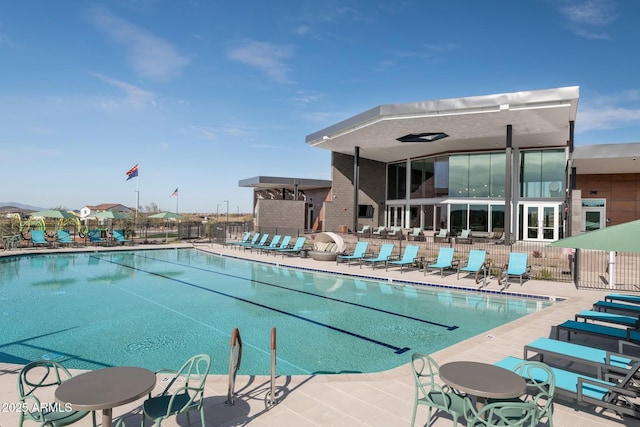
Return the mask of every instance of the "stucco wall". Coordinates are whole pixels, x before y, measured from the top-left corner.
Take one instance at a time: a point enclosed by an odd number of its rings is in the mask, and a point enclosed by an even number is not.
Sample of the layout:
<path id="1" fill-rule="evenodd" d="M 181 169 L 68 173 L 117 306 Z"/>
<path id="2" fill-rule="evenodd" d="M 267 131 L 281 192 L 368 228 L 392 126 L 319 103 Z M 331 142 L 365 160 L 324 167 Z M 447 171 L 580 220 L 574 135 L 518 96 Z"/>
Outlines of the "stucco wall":
<path id="1" fill-rule="evenodd" d="M 255 225 L 260 228 L 271 228 L 304 229 L 305 211 L 305 201 L 281 200 L 275 200 L 259 199 L 257 203 Z"/>

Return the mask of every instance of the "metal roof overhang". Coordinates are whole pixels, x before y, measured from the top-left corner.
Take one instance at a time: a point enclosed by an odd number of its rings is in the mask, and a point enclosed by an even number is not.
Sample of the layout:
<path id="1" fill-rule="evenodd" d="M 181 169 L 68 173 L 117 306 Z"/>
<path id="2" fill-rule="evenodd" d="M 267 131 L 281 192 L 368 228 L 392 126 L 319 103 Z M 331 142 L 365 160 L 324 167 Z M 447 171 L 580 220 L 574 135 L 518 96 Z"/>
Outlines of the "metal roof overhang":
<path id="1" fill-rule="evenodd" d="M 307 136 L 306 141 L 310 146 L 329 150 L 340 153 L 353 155 L 356 146 L 360 147 L 360 157 L 387 163 L 412 158 L 452 152 L 498 150 L 506 148 L 506 126 L 512 124 L 513 148 L 533 148 L 566 146 L 570 136 L 570 122 L 575 121 L 579 94 L 579 86 L 482 96 L 379 106 Z M 430 132 L 445 132 L 448 137 L 431 142 L 404 143 L 396 140 L 408 134 L 420 134 Z"/>
<path id="2" fill-rule="evenodd" d="M 280 177 L 257 176 L 245 179 L 239 181 L 239 187 L 248 187 L 258 189 L 280 189 L 285 188 L 293 191 L 297 188 L 299 190 L 308 190 L 320 188 L 330 188 L 332 184 L 330 180 L 306 179 L 302 178 Z"/>
<path id="3" fill-rule="evenodd" d="M 622 144 L 604 144 L 576 146 L 572 158 L 571 166 L 576 168 L 577 175 L 592 174 L 605 174 L 640 173 L 640 143 L 624 143 Z"/>

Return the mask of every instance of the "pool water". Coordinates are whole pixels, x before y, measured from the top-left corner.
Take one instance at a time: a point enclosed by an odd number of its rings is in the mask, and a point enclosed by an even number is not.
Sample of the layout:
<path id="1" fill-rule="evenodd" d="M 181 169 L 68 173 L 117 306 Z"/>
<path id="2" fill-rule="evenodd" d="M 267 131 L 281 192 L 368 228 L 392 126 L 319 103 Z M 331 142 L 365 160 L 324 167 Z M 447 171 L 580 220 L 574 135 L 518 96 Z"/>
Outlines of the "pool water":
<path id="1" fill-rule="evenodd" d="M 544 301 L 426 287 L 401 286 L 383 282 L 284 268 L 214 255 L 191 249 L 30 255 L 0 259 L 0 331 L 0 362 L 25 363 L 32 360 L 49 359 L 61 361 L 69 368 L 88 369 L 120 365 L 142 366 L 153 370 L 178 367 L 191 355 L 208 352 L 212 359 L 212 373 L 228 374 L 231 332 L 237 327 L 241 334 L 243 350 L 240 374 L 269 374 L 271 360 L 270 335 L 273 326 L 277 331 L 277 373 L 286 375 L 320 373 L 374 372 L 396 367 L 408 362 L 411 352 L 431 353 L 541 309 L 551 303 Z"/>

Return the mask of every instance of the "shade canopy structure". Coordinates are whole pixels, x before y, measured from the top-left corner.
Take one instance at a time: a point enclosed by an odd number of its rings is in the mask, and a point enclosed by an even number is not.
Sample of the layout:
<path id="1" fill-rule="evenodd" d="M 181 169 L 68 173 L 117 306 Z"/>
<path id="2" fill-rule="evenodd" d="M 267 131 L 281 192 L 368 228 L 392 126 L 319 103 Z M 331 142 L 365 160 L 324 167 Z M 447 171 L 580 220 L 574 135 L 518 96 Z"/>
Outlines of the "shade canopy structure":
<path id="1" fill-rule="evenodd" d="M 154 214 L 149 216 L 148 218 L 153 219 L 181 219 L 184 217 L 181 215 L 176 213 L 170 212 L 159 212 L 161 213 Z"/>
<path id="2" fill-rule="evenodd" d="M 79 217 L 73 213 L 66 210 L 56 209 L 52 209 L 48 210 L 34 212 L 30 215 L 33 217 L 50 218 L 62 219 L 75 218 Z"/>
<path id="3" fill-rule="evenodd" d="M 153 215 L 151 215 L 147 218 L 154 219 L 181 219 L 184 217 L 181 215 L 176 213 L 170 212 L 161 212 Z M 166 231 L 165 242 L 168 242 L 168 228 Z"/>
<path id="4" fill-rule="evenodd" d="M 640 252 L 640 239 L 636 236 L 640 236 L 640 220 L 633 221 L 612 226 L 559 240 L 548 245 L 553 247 L 599 250 L 614 252 Z"/>
<path id="5" fill-rule="evenodd" d="M 636 220 L 629 222 L 612 226 L 559 240 L 550 244 L 549 247 L 556 247 L 580 249 L 600 250 L 609 252 L 609 265 L 608 269 L 609 277 L 609 286 L 614 287 L 616 282 L 615 273 L 616 252 L 625 252 L 640 253 L 640 239 L 636 236 L 640 235 L 640 220 Z"/>
<path id="6" fill-rule="evenodd" d="M 129 219 L 131 218 L 127 215 L 121 212 L 113 211 L 102 211 L 93 215 L 93 217 L 97 218 L 106 219 Z"/>

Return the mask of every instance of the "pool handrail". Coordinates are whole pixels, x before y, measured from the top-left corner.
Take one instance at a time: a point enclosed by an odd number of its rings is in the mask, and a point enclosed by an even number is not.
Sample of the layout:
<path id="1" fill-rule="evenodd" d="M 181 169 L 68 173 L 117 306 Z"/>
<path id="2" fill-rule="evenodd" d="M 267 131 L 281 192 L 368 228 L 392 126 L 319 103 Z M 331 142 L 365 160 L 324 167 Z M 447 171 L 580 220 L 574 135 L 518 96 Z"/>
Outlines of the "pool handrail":
<path id="1" fill-rule="evenodd" d="M 268 401 L 270 405 L 274 405 L 278 403 L 278 400 L 276 399 L 275 386 L 276 359 L 276 328 L 272 326 L 271 333 L 271 372 L 270 391 Z"/>
<path id="2" fill-rule="evenodd" d="M 242 341 L 239 330 L 238 328 L 234 328 L 231 336 L 230 349 L 229 374 L 228 392 L 225 404 L 230 405 L 234 405 L 233 395 L 235 394 L 234 387 L 235 389 L 235 384 L 236 376 L 241 364 L 242 350 Z M 234 356 L 236 355 L 235 350 L 237 346 L 237 358 Z"/>

